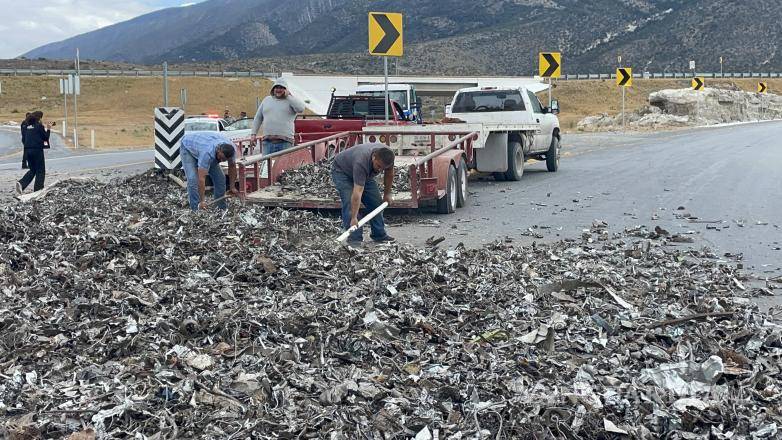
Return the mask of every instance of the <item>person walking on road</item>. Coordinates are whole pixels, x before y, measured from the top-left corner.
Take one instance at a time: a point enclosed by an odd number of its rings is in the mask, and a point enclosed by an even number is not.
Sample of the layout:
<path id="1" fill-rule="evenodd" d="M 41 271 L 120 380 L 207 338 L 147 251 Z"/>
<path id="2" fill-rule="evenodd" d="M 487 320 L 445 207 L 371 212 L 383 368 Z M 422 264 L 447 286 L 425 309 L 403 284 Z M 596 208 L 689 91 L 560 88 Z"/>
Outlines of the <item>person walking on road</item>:
<path id="1" fill-rule="evenodd" d="M 26 128 L 29 124 L 28 121 L 31 117 L 31 113 L 27 112 L 25 118 L 21 124 L 21 132 L 22 146 L 24 143 Z M 23 147 L 22 164 L 22 169 L 29 169 L 26 153 Z"/>
<path id="2" fill-rule="evenodd" d="M 218 200 L 217 209 L 226 209 L 227 205 L 223 198 L 226 191 L 226 178 L 219 163 L 227 160 L 230 190 L 230 194 L 238 196 L 238 191 L 235 187 L 237 174 L 235 162 L 235 147 L 232 141 L 222 133 L 216 132 L 199 131 L 186 133 L 182 138 L 180 152 L 183 168 L 187 178 L 187 186 L 190 208 L 194 211 L 207 208 L 205 196 L 205 179 L 208 174 L 212 180 L 214 200 Z"/>
<path id="3" fill-rule="evenodd" d="M 254 144 L 259 131 L 263 131 L 263 147 L 262 151 L 264 155 L 275 153 L 291 147 L 294 141 L 295 128 L 294 123 L 297 115 L 305 110 L 305 103 L 291 94 L 284 79 L 279 79 L 272 85 L 271 96 L 267 96 L 261 103 L 254 118 L 252 132 L 252 140 Z"/>
<path id="4" fill-rule="evenodd" d="M 45 166 L 44 149 L 49 148 L 48 143 L 50 135 L 51 124 L 47 123 L 45 127 L 42 123 L 43 113 L 39 111 L 31 113 L 30 117 L 26 120 L 27 124 L 25 127 L 23 136 L 24 152 L 23 157 L 26 157 L 29 168 L 28 172 L 20 180 L 16 182 L 16 192 L 20 196 L 33 180 L 35 180 L 34 187 L 34 191 L 38 191 L 44 188 L 45 174 Z"/>
<path id="5" fill-rule="evenodd" d="M 386 145 L 378 143 L 370 143 L 357 145 L 347 149 L 336 155 L 332 165 L 331 172 L 332 180 L 339 194 L 342 205 L 341 215 L 343 228 L 346 230 L 358 224 L 358 215 L 362 202 L 369 213 L 386 201 L 390 204 L 393 184 L 395 154 Z M 395 240 L 387 234 L 382 213 L 370 220 L 371 233 L 370 238 L 376 242 L 391 242 Z M 363 240 L 363 229 L 358 229 L 348 236 L 348 243 L 358 244 Z M 381 172 L 384 172 L 384 194 L 381 199 L 378 185 L 373 178 Z"/>

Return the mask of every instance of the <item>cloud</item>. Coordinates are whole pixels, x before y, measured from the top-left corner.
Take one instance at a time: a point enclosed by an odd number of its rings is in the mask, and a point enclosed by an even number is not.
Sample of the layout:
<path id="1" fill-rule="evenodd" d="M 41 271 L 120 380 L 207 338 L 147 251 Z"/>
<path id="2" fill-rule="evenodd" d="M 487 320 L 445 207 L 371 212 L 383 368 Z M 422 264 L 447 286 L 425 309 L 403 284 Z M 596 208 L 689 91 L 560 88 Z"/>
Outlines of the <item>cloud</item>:
<path id="1" fill-rule="evenodd" d="M 0 21 L 0 58 L 13 58 L 42 45 L 66 39 L 76 35 L 94 30 L 156 10 L 172 6 L 180 6 L 180 1 L 164 0 L 127 0 L 120 2 L 101 0 L 49 0 L 36 4 L 32 4 L 21 7 L 18 0 L 0 0 L 0 11 L 4 11 Z"/>

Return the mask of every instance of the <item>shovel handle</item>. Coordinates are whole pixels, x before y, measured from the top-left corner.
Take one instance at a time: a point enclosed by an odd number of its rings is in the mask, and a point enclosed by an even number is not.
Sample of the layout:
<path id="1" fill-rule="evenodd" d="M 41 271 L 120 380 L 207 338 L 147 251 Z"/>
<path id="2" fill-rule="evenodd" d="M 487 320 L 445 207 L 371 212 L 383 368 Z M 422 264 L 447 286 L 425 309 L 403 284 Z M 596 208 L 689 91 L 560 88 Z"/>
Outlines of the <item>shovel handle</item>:
<path id="1" fill-rule="evenodd" d="M 360 220 L 356 226 L 352 226 L 342 234 L 338 237 L 336 241 L 340 243 L 346 241 L 351 233 L 357 230 L 362 227 L 389 206 L 388 202 L 384 202 L 374 210 L 365 216 Z"/>

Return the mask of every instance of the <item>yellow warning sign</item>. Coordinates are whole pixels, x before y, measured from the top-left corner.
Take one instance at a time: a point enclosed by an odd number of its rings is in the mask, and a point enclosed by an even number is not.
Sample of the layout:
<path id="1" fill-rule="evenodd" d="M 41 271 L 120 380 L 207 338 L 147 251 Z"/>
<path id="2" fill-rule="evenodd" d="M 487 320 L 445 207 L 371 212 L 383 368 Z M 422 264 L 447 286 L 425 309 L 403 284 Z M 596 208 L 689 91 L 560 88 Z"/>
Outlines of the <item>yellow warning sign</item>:
<path id="1" fill-rule="evenodd" d="M 633 82 L 632 68 L 618 68 L 616 75 L 616 82 L 618 86 L 631 87 Z"/>
<path id="2" fill-rule="evenodd" d="M 547 53 L 543 52 L 539 54 L 539 76 L 545 78 L 559 78 L 561 75 L 561 53 L 557 52 Z"/>
<path id="3" fill-rule="evenodd" d="M 384 56 L 394 56 L 399 57 L 403 56 L 403 15 L 399 13 L 369 12 L 369 51 L 371 55 Z"/>

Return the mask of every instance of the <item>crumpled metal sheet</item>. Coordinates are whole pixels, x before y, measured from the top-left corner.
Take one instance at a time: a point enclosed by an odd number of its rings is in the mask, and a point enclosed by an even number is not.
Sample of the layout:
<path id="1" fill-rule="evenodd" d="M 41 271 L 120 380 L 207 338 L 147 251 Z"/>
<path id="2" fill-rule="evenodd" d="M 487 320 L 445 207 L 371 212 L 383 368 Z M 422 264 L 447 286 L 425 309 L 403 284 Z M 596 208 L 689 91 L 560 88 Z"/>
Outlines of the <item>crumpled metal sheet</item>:
<path id="1" fill-rule="evenodd" d="M 668 247 L 665 238 L 607 237 L 600 227 L 578 240 L 518 247 L 502 241 L 476 249 L 421 249 L 399 244 L 348 251 L 332 243 L 339 230 L 338 221 L 302 211 L 268 210 L 235 205 L 227 212 L 189 214 L 183 193 L 168 180 L 150 172 L 113 185 L 75 181 L 56 188 L 40 200 L 2 207 L 0 216 L 0 436 L 26 438 L 337 438 L 603 438 L 620 435 L 643 438 L 774 438 L 780 425 L 782 328 L 747 300 L 757 293 L 738 270 L 709 251 Z M 675 384 L 688 389 L 686 397 L 658 377 L 676 371 Z"/>
<path id="2" fill-rule="evenodd" d="M 304 165 L 284 171 L 280 176 L 275 186 L 281 190 L 328 199 L 339 199 L 338 194 L 331 180 L 331 166 L 334 159 L 324 159 L 313 164 Z M 394 176 L 393 189 L 394 193 L 410 192 L 410 175 L 408 167 L 396 167 Z M 374 178 L 383 190 L 383 173 Z"/>

